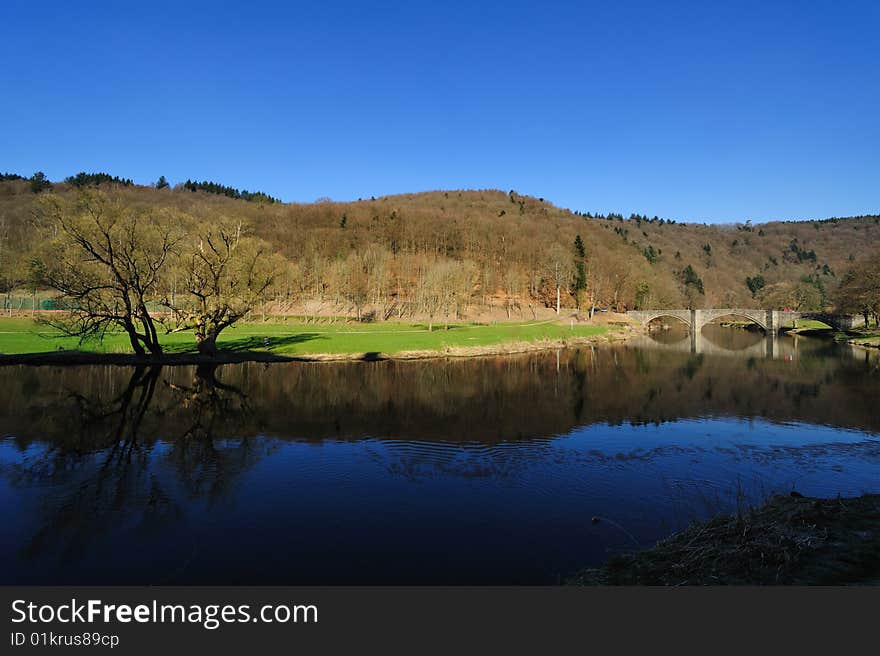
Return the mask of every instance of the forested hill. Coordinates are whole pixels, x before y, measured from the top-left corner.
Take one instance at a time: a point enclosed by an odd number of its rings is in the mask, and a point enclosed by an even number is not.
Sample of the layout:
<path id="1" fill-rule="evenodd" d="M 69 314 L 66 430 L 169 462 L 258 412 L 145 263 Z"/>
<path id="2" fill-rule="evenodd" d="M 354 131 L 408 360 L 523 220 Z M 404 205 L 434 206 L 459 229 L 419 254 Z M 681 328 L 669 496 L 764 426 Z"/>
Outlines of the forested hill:
<path id="1" fill-rule="evenodd" d="M 498 190 L 425 192 L 366 199 L 347 203 L 325 201 L 308 204 L 284 204 L 260 192 L 242 192 L 214 183 L 144 187 L 122 179 L 99 182 L 99 188 L 132 208 L 183 212 L 204 219 L 220 215 L 242 219 L 289 262 L 279 281 L 278 298 L 290 307 L 317 300 L 343 305 L 373 305 L 388 317 L 391 307 L 415 309 L 419 296 L 430 286 L 457 290 L 458 302 L 470 306 L 485 304 L 507 307 L 522 316 L 527 305 L 555 305 L 557 282 L 563 307 L 612 307 L 751 306 L 817 308 L 831 305 L 841 276 L 861 260 L 880 250 L 880 217 L 872 216 L 811 221 L 728 225 L 705 225 L 642 217 L 596 217 L 558 208 L 546 200 Z M 0 272 L 4 289 L 24 286 L 29 251 L 37 238 L 31 222 L 41 194 L 77 194 L 76 178 L 55 185 L 6 175 L 0 182 Z"/>

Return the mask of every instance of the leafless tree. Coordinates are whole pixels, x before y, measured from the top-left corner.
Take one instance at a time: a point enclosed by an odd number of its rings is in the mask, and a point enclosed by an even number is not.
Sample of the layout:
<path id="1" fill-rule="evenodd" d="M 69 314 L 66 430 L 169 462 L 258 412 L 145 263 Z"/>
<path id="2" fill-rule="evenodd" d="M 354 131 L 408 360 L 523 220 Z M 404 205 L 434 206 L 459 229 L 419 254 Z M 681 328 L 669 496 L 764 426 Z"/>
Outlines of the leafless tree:
<path id="1" fill-rule="evenodd" d="M 148 308 L 148 302 L 156 296 L 162 272 L 182 237 L 180 222 L 171 210 L 141 210 L 121 203 L 93 190 L 85 190 L 72 200 L 49 195 L 42 199 L 39 220 L 47 237 L 47 248 L 43 255 L 45 282 L 60 294 L 69 311 L 63 317 L 51 319 L 50 323 L 68 335 L 76 336 L 83 340 L 95 337 L 102 338 L 108 330 L 122 329 L 128 336 L 133 350 L 138 356 L 162 354 L 155 321 Z"/>
<path id="2" fill-rule="evenodd" d="M 192 236 L 182 242 L 174 259 L 175 279 L 180 281 L 181 293 L 172 295 L 166 285 L 163 302 L 171 311 L 172 330 L 194 330 L 198 353 L 211 356 L 216 354 L 216 341 L 222 331 L 244 317 L 266 297 L 281 268 L 264 241 L 248 236 L 242 222 L 219 216 L 212 224 L 203 224 L 195 229 Z"/>

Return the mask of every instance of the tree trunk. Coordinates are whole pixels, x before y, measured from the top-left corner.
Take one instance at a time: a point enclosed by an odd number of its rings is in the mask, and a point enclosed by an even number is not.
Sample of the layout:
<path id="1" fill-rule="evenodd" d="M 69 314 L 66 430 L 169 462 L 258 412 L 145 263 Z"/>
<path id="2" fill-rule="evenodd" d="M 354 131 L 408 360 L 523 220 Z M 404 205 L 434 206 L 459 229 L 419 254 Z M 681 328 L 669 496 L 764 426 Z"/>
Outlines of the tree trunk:
<path id="1" fill-rule="evenodd" d="M 558 315 L 560 312 L 560 289 L 559 285 L 557 285 L 556 290 L 556 314 Z"/>
<path id="2" fill-rule="evenodd" d="M 162 354 L 162 348 L 159 342 L 157 332 L 152 318 L 147 310 L 145 303 L 142 300 L 139 305 L 140 315 L 138 318 L 143 326 L 145 335 L 143 340 L 147 348 L 153 356 L 158 356 Z"/>
<path id="3" fill-rule="evenodd" d="M 145 351 L 136 335 L 133 330 L 129 332 L 129 336 L 131 345 L 135 353 L 139 357 L 143 357 L 146 355 Z"/>
<path id="4" fill-rule="evenodd" d="M 214 333 L 208 333 L 201 336 L 197 335 L 197 349 L 200 355 L 211 357 L 216 356 L 217 352 L 216 341 L 218 336 Z"/>

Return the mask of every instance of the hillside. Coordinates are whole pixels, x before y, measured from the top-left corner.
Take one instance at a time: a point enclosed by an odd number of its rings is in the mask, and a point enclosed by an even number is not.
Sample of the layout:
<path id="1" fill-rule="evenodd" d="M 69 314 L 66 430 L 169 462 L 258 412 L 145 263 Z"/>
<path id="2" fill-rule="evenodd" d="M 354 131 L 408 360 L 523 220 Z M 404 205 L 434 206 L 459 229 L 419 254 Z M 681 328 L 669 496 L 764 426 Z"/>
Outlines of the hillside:
<path id="1" fill-rule="evenodd" d="M 638 217 L 595 217 L 559 208 L 545 200 L 498 190 L 440 191 L 397 195 L 349 202 L 282 203 L 260 192 L 248 193 L 217 185 L 220 192 L 210 193 L 195 185 L 159 188 L 138 186 L 119 179 L 101 184 L 100 189 L 125 204 L 151 211 L 170 208 L 203 219 L 222 215 L 243 220 L 288 261 L 275 291 L 276 311 L 305 312 L 319 307 L 324 311 L 381 318 L 419 316 L 420 300 L 431 290 L 451 290 L 456 318 L 468 318 L 490 306 L 515 318 L 535 316 L 537 309 L 555 306 L 557 281 L 562 307 L 609 307 L 613 308 L 707 306 L 788 306 L 812 309 L 830 305 L 841 275 L 859 260 L 880 249 L 880 217 L 872 216 L 811 221 L 729 225 L 704 225 Z M 6 293 L 26 287 L 29 253 L 38 240 L 33 224 L 39 197 L 46 193 L 75 194 L 73 184 L 59 183 L 37 194 L 27 179 L 0 180 L 0 291 Z"/>

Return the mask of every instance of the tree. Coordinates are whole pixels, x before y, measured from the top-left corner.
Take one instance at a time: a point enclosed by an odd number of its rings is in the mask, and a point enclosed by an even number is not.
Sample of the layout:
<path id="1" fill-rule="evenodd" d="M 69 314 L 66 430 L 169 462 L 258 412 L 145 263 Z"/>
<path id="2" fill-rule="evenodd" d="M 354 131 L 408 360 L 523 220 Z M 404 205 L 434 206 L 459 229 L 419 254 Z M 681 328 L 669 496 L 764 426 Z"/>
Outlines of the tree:
<path id="1" fill-rule="evenodd" d="M 23 282 L 23 268 L 21 264 L 22 255 L 8 251 L 0 254 L 0 290 L 5 296 L 4 305 L 11 317 L 13 308 L 12 292 Z"/>
<path id="2" fill-rule="evenodd" d="M 438 260 L 428 265 L 423 272 L 423 276 L 417 291 L 417 303 L 419 310 L 429 317 L 429 333 L 433 328 L 433 321 L 439 315 L 444 317 L 446 329 L 451 317 L 460 318 L 470 299 L 473 289 L 476 268 L 473 263 L 468 261 L 460 262 L 449 260 Z"/>
<path id="3" fill-rule="evenodd" d="M 848 271 L 844 275 L 834 297 L 835 304 L 839 310 L 861 314 L 864 318 L 867 327 L 869 316 L 873 315 L 878 325 L 880 325 L 880 251 L 858 263 Z"/>
<path id="4" fill-rule="evenodd" d="M 516 266 L 508 266 L 504 271 L 502 280 L 505 294 L 505 307 L 508 320 L 511 318 L 511 309 L 519 307 L 519 297 L 525 285 L 525 277 L 521 271 Z"/>
<path id="5" fill-rule="evenodd" d="M 574 270 L 573 262 L 568 252 L 557 243 L 553 243 L 544 255 L 543 274 L 545 281 L 555 289 L 555 309 L 557 316 L 560 312 L 561 304 L 561 292 L 562 288 L 568 289 L 572 282 Z"/>
<path id="6" fill-rule="evenodd" d="M 616 311 L 620 311 L 623 304 L 623 300 L 626 289 L 629 285 L 633 272 L 629 263 L 617 258 L 605 259 L 604 265 L 611 297 L 611 303 Z"/>
<path id="7" fill-rule="evenodd" d="M 67 334 L 81 339 L 102 338 L 108 330 L 122 329 L 128 336 L 133 350 L 138 356 L 162 354 L 155 322 L 148 309 L 148 301 L 157 295 L 163 269 L 181 237 L 179 217 L 168 211 L 148 211 L 126 206 L 98 191 L 84 189 L 72 201 L 52 195 L 43 198 L 39 220 L 47 237 L 46 251 L 40 259 L 46 285 L 57 291 L 70 309 L 62 318 L 54 318 L 47 321 Z"/>
<path id="8" fill-rule="evenodd" d="M 698 295 L 704 295 L 705 293 L 703 282 L 689 263 L 679 274 L 679 278 L 683 293 L 686 299 L 689 309 L 695 309 Z"/>
<path id="9" fill-rule="evenodd" d="M 31 257 L 27 263 L 25 280 L 28 291 L 30 291 L 32 299 L 32 312 L 36 312 L 36 299 L 37 293 L 46 283 L 46 265 L 39 257 Z"/>
<path id="10" fill-rule="evenodd" d="M 340 264 L 337 284 L 341 287 L 340 291 L 343 297 L 355 308 L 356 318 L 359 323 L 362 319 L 362 311 L 369 298 L 369 276 L 364 259 L 356 253 L 352 253 L 345 261 Z"/>
<path id="11" fill-rule="evenodd" d="M 419 279 L 416 287 L 415 300 L 418 311 L 422 313 L 428 317 L 428 330 L 432 332 L 434 319 L 443 307 L 444 301 L 445 272 L 441 269 L 449 262 L 432 262 L 422 269 L 419 274 Z"/>
<path id="12" fill-rule="evenodd" d="M 650 295 L 650 286 L 646 281 L 637 282 L 635 293 L 635 309 L 646 309 Z"/>
<path id="13" fill-rule="evenodd" d="M 29 179 L 30 188 L 33 193 L 39 193 L 52 187 L 51 183 L 42 171 L 38 171 Z"/>
<path id="14" fill-rule="evenodd" d="M 216 341 L 222 331 L 244 317 L 259 303 L 266 300 L 280 267 L 265 241 L 249 236 L 242 222 L 220 216 L 210 224 L 205 223 L 194 227 L 189 238 L 182 241 L 174 258 L 173 284 L 164 285 L 163 304 L 171 310 L 170 330 L 175 331 L 191 329 L 195 332 L 196 345 L 200 354 L 211 356 L 216 355 Z M 179 282 L 181 295 L 175 294 Z"/>
<path id="15" fill-rule="evenodd" d="M 473 294 L 478 269 L 472 261 L 466 260 L 455 263 L 451 270 L 447 295 L 447 322 L 450 315 L 457 320 L 463 319 L 466 313 Z"/>
<path id="16" fill-rule="evenodd" d="M 161 175 L 157 181 L 156 184 L 156 189 L 161 189 L 170 187 L 169 186 L 169 184 L 166 179 L 164 175 Z"/>
<path id="17" fill-rule="evenodd" d="M 757 293 L 765 287 L 765 280 L 762 274 L 756 274 L 755 276 L 746 278 L 746 284 L 751 293 L 753 298 L 754 298 Z"/>
<path id="18" fill-rule="evenodd" d="M 573 286 L 575 297 L 576 305 L 579 311 L 585 294 L 587 285 L 585 259 L 586 261 L 586 254 L 584 244 L 580 234 L 577 234 L 574 243 L 575 258 L 574 263 L 574 277 Z"/>
<path id="19" fill-rule="evenodd" d="M 768 308 L 789 308 L 795 311 L 810 311 L 821 310 L 823 306 L 823 291 L 808 279 L 802 279 L 796 282 L 785 281 L 766 286 L 761 295 L 763 305 Z"/>

